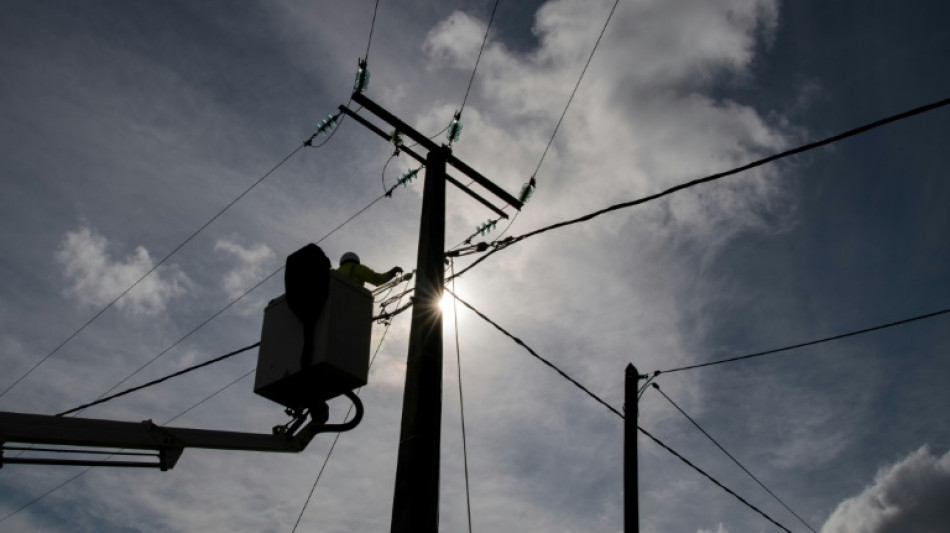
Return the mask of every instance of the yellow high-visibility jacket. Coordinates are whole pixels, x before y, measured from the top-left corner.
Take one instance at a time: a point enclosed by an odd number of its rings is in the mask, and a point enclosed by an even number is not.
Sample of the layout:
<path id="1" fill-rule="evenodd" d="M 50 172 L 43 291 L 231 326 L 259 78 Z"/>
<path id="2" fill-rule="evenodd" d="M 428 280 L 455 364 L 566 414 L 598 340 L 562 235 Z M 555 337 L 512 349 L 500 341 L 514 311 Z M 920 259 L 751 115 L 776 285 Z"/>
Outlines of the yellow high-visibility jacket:
<path id="1" fill-rule="evenodd" d="M 395 277 L 395 273 L 377 273 L 371 269 L 359 263 L 349 262 L 340 266 L 337 271 L 343 274 L 361 285 L 361 286 L 367 282 L 375 286 L 378 286 L 387 282 Z"/>

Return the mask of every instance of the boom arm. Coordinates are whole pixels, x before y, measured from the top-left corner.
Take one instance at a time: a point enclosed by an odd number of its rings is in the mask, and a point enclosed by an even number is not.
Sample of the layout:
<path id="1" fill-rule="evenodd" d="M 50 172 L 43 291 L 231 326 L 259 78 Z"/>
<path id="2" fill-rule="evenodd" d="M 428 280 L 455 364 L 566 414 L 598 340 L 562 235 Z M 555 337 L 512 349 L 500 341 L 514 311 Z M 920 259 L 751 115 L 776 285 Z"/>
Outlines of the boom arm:
<path id="1" fill-rule="evenodd" d="M 295 433 L 278 432 L 267 434 L 159 426 L 148 420 L 139 423 L 97 419 L 61 417 L 46 415 L 0 412 L 0 468 L 5 464 L 44 464 L 67 465 L 157 467 L 163 471 L 173 468 L 185 448 L 297 453 L 305 449 L 316 434 L 324 432 L 342 432 L 355 428 L 363 417 L 363 406 L 358 396 L 349 391 L 344 393 L 355 405 L 355 417 L 344 424 L 326 424 L 328 409 L 326 404 L 311 410 L 309 423 Z M 155 450 L 158 462 L 36 458 L 4 457 L 3 450 L 26 450 L 5 446 L 8 442 L 100 448 L 120 448 L 130 450 Z M 49 451 L 103 454 L 101 451 L 32 448 L 36 451 Z M 116 455 L 144 455 L 140 453 L 116 452 Z M 302 420 L 292 428 L 299 427 Z"/>

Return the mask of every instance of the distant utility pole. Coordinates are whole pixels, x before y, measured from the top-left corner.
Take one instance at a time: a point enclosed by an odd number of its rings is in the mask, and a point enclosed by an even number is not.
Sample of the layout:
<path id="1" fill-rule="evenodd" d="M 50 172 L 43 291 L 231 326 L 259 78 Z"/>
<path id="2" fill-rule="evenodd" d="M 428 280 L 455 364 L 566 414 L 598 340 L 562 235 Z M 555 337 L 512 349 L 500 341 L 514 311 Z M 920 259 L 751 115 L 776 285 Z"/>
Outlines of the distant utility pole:
<path id="1" fill-rule="evenodd" d="M 624 460 L 624 533 L 639 533 L 638 483 L 638 447 L 637 443 L 638 397 L 638 388 L 640 376 L 634 364 L 628 364 L 625 371 Z"/>
<path id="2" fill-rule="evenodd" d="M 450 182 L 506 219 L 504 212 L 447 174 L 446 167 L 451 165 L 506 203 L 520 210 L 523 203 L 453 156 L 449 146 L 438 145 L 359 92 L 355 92 L 352 100 L 394 128 L 393 133 L 387 133 L 343 105 L 339 109 L 378 135 L 388 140 L 404 135 L 428 150 L 425 159 L 411 149 L 397 145 L 398 149 L 426 166 L 416 271 L 416 284 L 409 343 L 391 529 L 392 533 L 433 533 L 438 531 L 442 374 L 443 364 L 442 341 L 442 317 L 438 305 L 443 292 L 445 263 L 445 182 Z"/>

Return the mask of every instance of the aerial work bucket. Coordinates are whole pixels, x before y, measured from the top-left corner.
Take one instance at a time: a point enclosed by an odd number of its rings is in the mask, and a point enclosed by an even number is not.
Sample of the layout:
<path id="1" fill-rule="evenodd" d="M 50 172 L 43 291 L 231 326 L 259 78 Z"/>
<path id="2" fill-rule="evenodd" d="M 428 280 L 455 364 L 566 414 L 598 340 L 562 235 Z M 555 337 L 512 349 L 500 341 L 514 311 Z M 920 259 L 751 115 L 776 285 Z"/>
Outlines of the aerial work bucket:
<path id="1" fill-rule="evenodd" d="M 292 409 L 310 407 L 367 384 L 373 304 L 373 298 L 370 292 L 338 272 L 330 270 L 328 278 L 326 300 L 312 327 L 312 337 L 308 340 L 305 334 L 304 322 L 291 310 L 285 294 L 271 301 L 265 309 L 254 389 L 255 393 Z M 313 347 L 304 354 L 305 343 Z"/>

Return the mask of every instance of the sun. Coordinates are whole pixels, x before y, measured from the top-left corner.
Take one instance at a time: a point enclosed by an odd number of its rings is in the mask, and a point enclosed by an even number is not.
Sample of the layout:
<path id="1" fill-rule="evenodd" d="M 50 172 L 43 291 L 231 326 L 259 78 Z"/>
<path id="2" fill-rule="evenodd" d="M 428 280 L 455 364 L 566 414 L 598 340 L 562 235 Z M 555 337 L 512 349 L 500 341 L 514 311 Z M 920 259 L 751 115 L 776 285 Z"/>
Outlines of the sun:
<path id="1" fill-rule="evenodd" d="M 440 311 L 444 314 L 452 310 L 453 306 L 453 298 L 448 292 L 444 292 L 438 304 Z"/>

